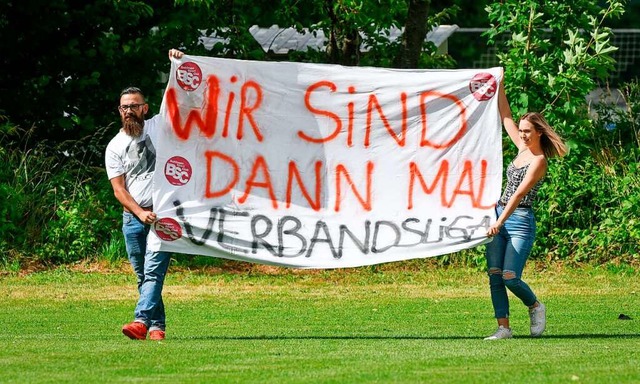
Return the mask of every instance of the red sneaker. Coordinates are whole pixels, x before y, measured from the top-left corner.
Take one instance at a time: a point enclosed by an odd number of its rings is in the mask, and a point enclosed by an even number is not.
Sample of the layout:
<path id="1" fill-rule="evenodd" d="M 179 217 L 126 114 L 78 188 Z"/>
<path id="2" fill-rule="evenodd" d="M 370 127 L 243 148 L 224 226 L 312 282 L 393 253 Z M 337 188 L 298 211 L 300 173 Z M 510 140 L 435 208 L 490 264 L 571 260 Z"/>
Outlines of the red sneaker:
<path id="1" fill-rule="evenodd" d="M 138 340 L 146 340 L 147 328 L 145 324 L 138 322 L 133 322 L 123 326 L 122 330 L 123 334 L 127 336 L 131 339 Z"/>
<path id="2" fill-rule="evenodd" d="M 165 331 L 159 330 L 151 330 L 149 333 L 149 339 L 152 340 L 164 340 L 165 338 Z"/>

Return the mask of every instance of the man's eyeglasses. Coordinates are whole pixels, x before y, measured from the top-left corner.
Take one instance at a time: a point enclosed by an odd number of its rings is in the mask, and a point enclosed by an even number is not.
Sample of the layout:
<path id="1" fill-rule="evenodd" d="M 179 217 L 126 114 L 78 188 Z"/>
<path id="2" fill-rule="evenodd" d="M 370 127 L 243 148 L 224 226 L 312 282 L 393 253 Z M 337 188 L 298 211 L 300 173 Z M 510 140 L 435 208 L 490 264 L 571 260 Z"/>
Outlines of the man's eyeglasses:
<path id="1" fill-rule="evenodd" d="M 128 105 L 122 105 L 118 106 L 118 110 L 123 113 L 124 113 L 128 110 L 130 110 L 134 112 L 136 112 L 145 104 L 130 104 Z"/>

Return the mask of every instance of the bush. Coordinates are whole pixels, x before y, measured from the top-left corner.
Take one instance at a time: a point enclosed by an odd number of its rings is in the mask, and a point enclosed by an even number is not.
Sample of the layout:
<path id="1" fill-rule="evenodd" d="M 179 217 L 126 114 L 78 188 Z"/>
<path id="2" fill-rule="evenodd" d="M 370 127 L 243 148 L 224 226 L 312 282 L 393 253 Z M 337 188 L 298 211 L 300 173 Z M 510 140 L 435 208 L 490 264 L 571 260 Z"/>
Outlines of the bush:
<path id="1" fill-rule="evenodd" d="M 46 223 L 42 229 L 43 240 L 42 244 L 36 247 L 37 253 L 40 258 L 50 261 L 66 263 L 91 258 L 99 257 L 104 243 L 108 241 L 111 234 L 118 225 L 117 220 L 110 216 L 108 206 L 113 204 L 104 200 L 101 195 L 100 190 L 92 187 L 88 184 L 84 184 L 70 199 L 62 201 L 56 208 L 52 220 Z"/>
<path id="2" fill-rule="evenodd" d="M 539 235 L 534 252 L 535 256 L 555 260 L 559 259 L 580 262 L 604 263 L 610 261 L 620 261 L 636 265 L 640 251 L 640 172 L 639 126 L 640 118 L 640 86 L 636 80 L 624 86 L 622 92 L 627 107 L 621 108 L 616 104 L 598 104 L 592 124 L 582 131 L 580 141 L 573 144 L 571 153 L 565 159 L 552 161 L 547 176 L 549 180 L 541 189 L 538 213 Z"/>
<path id="3" fill-rule="evenodd" d="M 102 168 L 88 166 L 100 154 L 95 143 L 102 133 L 78 141 L 65 143 L 54 146 L 43 140 L 33 145 L 29 144 L 30 132 L 5 123 L 0 129 L 0 161 L 5 165 L 0 172 L 0 198 L 3 202 L 0 208 L 0 230 L 2 234 L 0 262 L 5 265 L 13 264 L 15 258 L 24 260 L 31 259 L 51 263 L 68 262 L 97 256 L 102 245 L 118 225 L 119 213 L 113 201 L 111 189 Z M 63 148 L 83 148 L 74 154 Z"/>

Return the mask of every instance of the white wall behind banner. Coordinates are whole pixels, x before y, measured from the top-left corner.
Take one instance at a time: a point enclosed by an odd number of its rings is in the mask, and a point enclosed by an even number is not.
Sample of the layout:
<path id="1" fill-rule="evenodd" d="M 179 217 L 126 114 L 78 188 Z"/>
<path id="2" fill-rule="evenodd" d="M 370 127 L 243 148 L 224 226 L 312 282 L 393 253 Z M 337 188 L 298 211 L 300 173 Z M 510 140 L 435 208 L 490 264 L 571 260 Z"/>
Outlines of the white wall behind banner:
<path id="1" fill-rule="evenodd" d="M 156 149 L 154 208 L 159 217 L 149 238 L 151 249 L 302 268 L 341 268 L 436 256 L 474 247 L 487 241 L 486 230 L 495 219 L 494 205 L 499 197 L 502 179 L 501 127 L 497 104 L 497 92 L 502 74 L 501 67 L 479 70 L 405 70 L 280 62 L 254 62 L 184 55 L 181 60 L 173 60 L 171 74 L 160 112 L 164 118 Z"/>

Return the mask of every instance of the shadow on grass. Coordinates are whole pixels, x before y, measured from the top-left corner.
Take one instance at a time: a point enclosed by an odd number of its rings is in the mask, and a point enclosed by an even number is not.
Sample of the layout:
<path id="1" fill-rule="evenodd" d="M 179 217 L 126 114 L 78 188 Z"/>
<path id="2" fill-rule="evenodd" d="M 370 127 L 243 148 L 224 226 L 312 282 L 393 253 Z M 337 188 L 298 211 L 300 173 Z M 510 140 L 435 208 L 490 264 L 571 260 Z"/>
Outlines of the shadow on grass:
<path id="1" fill-rule="evenodd" d="M 481 340 L 486 336 L 422 336 L 400 335 L 391 335 L 379 336 L 375 335 L 333 336 L 315 336 L 317 335 L 303 336 L 269 335 L 257 335 L 253 336 L 174 336 L 170 339 L 179 340 Z M 640 339 L 640 334 L 566 334 L 564 335 L 547 335 L 540 337 L 533 337 L 525 335 L 521 336 L 515 336 L 514 339 L 533 339 L 537 340 L 562 339 Z"/>

